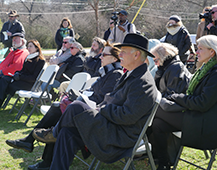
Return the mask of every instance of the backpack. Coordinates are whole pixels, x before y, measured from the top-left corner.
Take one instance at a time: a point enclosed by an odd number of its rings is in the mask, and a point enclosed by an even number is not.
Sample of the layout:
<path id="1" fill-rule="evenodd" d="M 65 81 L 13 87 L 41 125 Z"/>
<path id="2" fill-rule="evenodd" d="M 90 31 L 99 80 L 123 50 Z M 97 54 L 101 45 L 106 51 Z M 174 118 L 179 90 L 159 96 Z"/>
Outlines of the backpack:
<path id="1" fill-rule="evenodd" d="M 130 28 L 132 24 L 130 22 L 127 27 L 128 32 L 130 32 Z M 136 31 L 137 34 L 141 34 L 141 32 L 137 30 Z"/>

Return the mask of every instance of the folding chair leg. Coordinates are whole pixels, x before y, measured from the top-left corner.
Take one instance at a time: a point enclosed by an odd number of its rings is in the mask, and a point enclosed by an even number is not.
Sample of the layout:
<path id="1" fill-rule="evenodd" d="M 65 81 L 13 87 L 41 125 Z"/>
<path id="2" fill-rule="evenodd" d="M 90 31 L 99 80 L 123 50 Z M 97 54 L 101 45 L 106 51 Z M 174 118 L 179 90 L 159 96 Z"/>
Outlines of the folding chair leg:
<path id="1" fill-rule="evenodd" d="M 178 165 L 179 160 L 184 147 L 182 146 L 181 146 L 177 155 L 175 162 L 173 166 L 173 170 L 177 170 L 176 169 Z"/>
<path id="2" fill-rule="evenodd" d="M 100 164 L 101 166 L 101 161 L 98 161 L 97 166 L 96 164 L 95 170 L 99 170 Z"/>
<path id="3" fill-rule="evenodd" d="M 40 100 L 41 99 L 37 99 L 36 102 L 33 107 L 26 120 L 24 124 L 25 126 L 33 113 L 38 104 Z"/>
<path id="4" fill-rule="evenodd" d="M 145 133 L 143 141 L 144 139 L 145 143 L 144 143 L 146 148 L 150 163 L 152 170 L 156 170 L 156 168 L 153 157 L 151 151 L 149 147 L 148 138 L 146 134 Z"/>
<path id="5" fill-rule="evenodd" d="M 207 170 L 211 170 L 212 165 L 215 159 L 217 149 L 216 149 L 212 151 L 211 157 L 208 165 Z"/>
<path id="6" fill-rule="evenodd" d="M 9 115 L 11 113 L 16 106 L 17 103 L 20 98 L 19 95 L 17 99 L 18 100 L 16 100 L 11 109 L 9 112 Z"/>
<path id="7" fill-rule="evenodd" d="M 91 163 L 88 169 L 89 170 L 93 170 L 94 166 L 95 165 L 97 161 L 96 157 L 95 156 Z"/>
<path id="8" fill-rule="evenodd" d="M 205 150 L 203 151 L 206 158 L 207 160 L 209 157 L 207 150 Z"/>
<path id="9" fill-rule="evenodd" d="M 30 100 L 29 98 L 27 99 L 26 99 L 24 103 L 21 107 L 16 116 L 15 119 L 19 120 L 23 113 Z"/>
<path id="10" fill-rule="evenodd" d="M 12 97 L 10 94 L 7 96 L 7 98 L 1 108 L 5 109 L 7 105 Z"/>

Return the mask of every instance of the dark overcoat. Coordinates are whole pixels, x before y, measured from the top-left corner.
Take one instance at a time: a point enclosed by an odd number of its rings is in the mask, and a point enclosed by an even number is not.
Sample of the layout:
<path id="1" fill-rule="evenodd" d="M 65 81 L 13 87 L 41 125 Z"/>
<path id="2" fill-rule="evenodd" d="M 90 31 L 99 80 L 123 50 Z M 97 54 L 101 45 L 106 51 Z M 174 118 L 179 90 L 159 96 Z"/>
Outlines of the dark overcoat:
<path id="1" fill-rule="evenodd" d="M 203 149 L 212 149 L 217 148 L 217 91 L 217 65 L 215 65 L 202 79 L 198 85 L 197 85 L 193 95 L 177 94 L 172 95 L 172 99 L 177 103 L 187 109 L 184 113 L 184 117 L 182 131 L 182 145 L 189 146 L 194 148 Z"/>
<path id="2" fill-rule="evenodd" d="M 133 70 L 129 76 L 125 78 L 126 72 L 122 77 L 115 87 L 113 92 L 106 96 L 101 104 L 101 108 L 99 112 L 91 109 L 79 114 L 74 117 L 74 121 L 79 132 L 85 144 L 94 156 L 98 159 L 102 161 L 107 163 L 111 163 L 131 154 L 132 148 L 135 144 L 144 125 L 148 117 L 155 102 L 157 95 L 157 89 L 155 85 L 154 80 L 152 76 L 148 70 L 146 64 L 142 64 L 142 65 Z"/>
<path id="3" fill-rule="evenodd" d="M 116 83 L 121 79 L 119 78 L 123 75 L 123 71 L 121 65 L 120 67 L 120 62 L 117 62 L 104 66 L 105 74 L 106 75 L 102 76 L 96 80 L 96 82 L 91 86 L 90 90 L 94 92 L 89 98 L 89 99 L 94 101 L 98 104 L 102 102 L 106 93 L 112 92 Z M 112 69 L 110 70 L 108 70 L 108 67 Z M 113 68 L 110 67 L 114 66 L 113 67 Z M 107 70 L 109 71 L 106 71 Z"/>
<path id="4" fill-rule="evenodd" d="M 90 77 L 95 77 L 100 76 L 99 72 L 98 71 L 101 66 L 101 60 L 100 58 L 101 54 L 99 54 L 93 57 L 91 56 L 85 58 L 84 65 L 84 70 L 92 76 Z"/>

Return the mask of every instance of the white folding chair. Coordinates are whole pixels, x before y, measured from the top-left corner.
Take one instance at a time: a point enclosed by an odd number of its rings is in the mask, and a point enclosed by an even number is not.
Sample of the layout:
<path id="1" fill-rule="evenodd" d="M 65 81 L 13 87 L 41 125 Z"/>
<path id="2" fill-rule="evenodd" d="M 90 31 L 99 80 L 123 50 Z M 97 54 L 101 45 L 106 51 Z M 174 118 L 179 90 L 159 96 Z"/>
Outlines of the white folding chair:
<path id="1" fill-rule="evenodd" d="M 84 86 L 83 86 L 82 90 L 89 89 L 91 86 L 99 77 L 93 77 L 91 78 L 85 82 Z"/>
<path id="2" fill-rule="evenodd" d="M 91 78 L 90 74 L 85 72 L 78 72 L 80 73 L 76 73 L 72 78 L 66 90 L 67 93 L 70 89 L 74 89 L 78 91 L 82 89 L 84 87 L 85 83 L 86 82 Z M 50 106 L 46 105 L 42 105 L 40 108 L 41 113 L 44 115 L 45 115 L 50 108 Z M 57 101 L 56 104 L 58 103 Z"/>
<path id="3" fill-rule="evenodd" d="M 125 168 L 124 166 L 123 170 L 126 170 L 130 168 L 130 167 L 134 169 L 133 161 L 135 156 L 140 155 L 147 154 L 149 159 L 152 170 L 156 170 L 156 169 L 153 157 L 151 151 L 151 147 L 147 137 L 146 132 L 149 126 L 151 126 L 152 122 L 159 105 L 161 98 L 162 97 L 160 92 L 158 90 L 158 94 L 155 103 L 153 107 L 150 115 L 147 120 L 145 124 L 133 149 L 131 157 L 127 158 L 125 158 L 126 162 L 124 162 L 125 164 Z M 88 170 L 92 170 L 94 168 L 94 164 L 95 164 L 97 160 L 98 159 L 94 158 Z M 98 170 L 101 163 L 99 160 L 95 168 L 95 170 Z"/>
<path id="4" fill-rule="evenodd" d="M 204 170 L 206 169 L 202 167 L 195 164 L 191 162 L 181 158 L 181 155 L 184 148 L 184 146 L 181 146 L 177 155 L 175 162 L 173 166 L 173 170 L 177 170 L 176 169 L 178 165 L 179 160 L 181 160 L 187 163 L 200 169 L 204 169 Z M 213 150 L 210 150 L 210 154 L 211 156 L 209 161 L 208 166 L 206 170 L 210 170 L 212 167 L 213 162 L 214 162 L 217 150 L 217 148 Z M 174 135 L 179 138 L 181 138 L 182 134 L 182 132 L 180 131 L 178 132 L 173 132 L 173 136 Z M 209 158 L 208 154 L 206 150 L 203 150 L 204 153 L 207 160 Z"/>
<path id="5" fill-rule="evenodd" d="M 33 113 L 39 102 L 41 102 L 45 103 L 44 100 L 47 99 L 48 99 L 50 104 L 51 104 L 51 96 L 48 91 L 48 86 L 51 84 L 53 84 L 56 74 L 59 68 L 59 66 L 57 65 L 51 65 L 47 67 L 38 81 L 35 85 L 33 89 L 34 90 L 28 91 L 20 90 L 19 93 L 19 97 L 24 97 L 25 99 L 25 101 L 15 118 L 15 119 L 19 120 L 22 115 L 22 114 L 26 114 L 28 116 L 26 120 L 24 124 L 25 126 L 26 124 Z M 24 112 L 25 109 L 31 99 L 34 99 L 35 101 L 34 105 L 31 111 L 28 115 Z M 44 89 L 40 91 L 36 91 L 39 86 L 40 88 L 42 83 L 46 83 L 45 87 Z"/>

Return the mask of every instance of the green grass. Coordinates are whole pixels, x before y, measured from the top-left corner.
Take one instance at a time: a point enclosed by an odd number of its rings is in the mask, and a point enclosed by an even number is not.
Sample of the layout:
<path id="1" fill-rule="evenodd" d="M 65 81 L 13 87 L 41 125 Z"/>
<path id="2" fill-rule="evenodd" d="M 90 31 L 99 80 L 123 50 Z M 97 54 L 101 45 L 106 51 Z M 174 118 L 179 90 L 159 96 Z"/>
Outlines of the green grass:
<path id="1" fill-rule="evenodd" d="M 0 110 L 0 115 L 1 119 L 0 124 L 0 151 L 1 155 L 0 160 L 0 170 L 16 170 L 27 169 L 28 165 L 32 165 L 41 160 L 42 152 L 43 154 L 44 144 L 40 143 L 35 143 L 35 148 L 32 153 L 28 153 L 21 150 L 15 149 L 9 146 L 5 142 L 5 140 L 10 139 L 18 139 L 26 136 L 34 127 L 41 119 L 44 116 L 36 110 L 25 127 L 23 124 L 25 121 L 26 117 L 24 114 L 19 121 L 13 121 L 17 113 L 18 112 L 14 110 L 11 114 L 8 113 L 12 106 L 8 105 L 5 110 Z M 186 147 L 181 157 L 187 160 L 198 164 L 199 165 L 203 165 L 205 169 L 208 164 L 208 160 L 206 160 L 202 151 L 191 149 Z M 103 170 L 118 170 L 123 168 L 123 164 L 119 161 L 113 164 L 106 164 L 102 163 L 100 169 Z M 70 170 L 85 170 L 89 168 L 85 165 L 75 157 L 73 164 L 70 168 Z M 134 161 L 136 169 L 141 170 L 147 170 L 151 169 L 148 164 L 148 160 L 143 160 L 139 161 Z M 195 167 L 180 161 L 177 169 L 182 170 L 195 170 Z M 215 161 L 213 165 L 212 170 L 217 169 L 217 161 Z M 89 163 L 91 163 L 93 156 L 90 156 L 86 161 Z M 26 108 L 27 114 L 31 109 L 31 107 Z M 13 103 L 15 100 L 13 97 L 9 103 Z M 78 156 L 81 156 L 81 153 L 79 151 Z M 22 106 L 19 102 L 18 107 Z"/>

